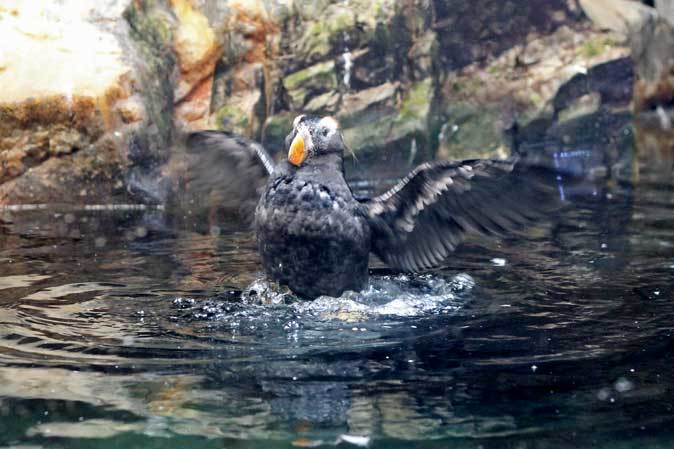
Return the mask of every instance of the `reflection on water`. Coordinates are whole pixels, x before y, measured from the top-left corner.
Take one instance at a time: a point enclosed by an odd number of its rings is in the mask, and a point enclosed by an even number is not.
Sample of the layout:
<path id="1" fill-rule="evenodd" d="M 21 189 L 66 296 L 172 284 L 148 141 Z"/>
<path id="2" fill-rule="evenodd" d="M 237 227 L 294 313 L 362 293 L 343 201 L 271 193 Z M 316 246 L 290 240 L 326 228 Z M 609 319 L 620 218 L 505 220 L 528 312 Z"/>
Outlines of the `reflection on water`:
<path id="1" fill-rule="evenodd" d="M 672 173 L 643 159 L 636 184 L 630 171 L 600 170 L 586 186 L 560 184 L 570 205 L 555 218 L 521 235 L 496 241 L 470 240 L 441 268 L 419 276 L 391 273 L 376 262 L 366 291 L 304 302 L 261 278 L 253 235 L 236 223 L 219 223 L 218 233 L 197 233 L 192 226 L 171 224 L 170 212 L 159 209 L 84 210 L 44 208 L 0 211 L 0 447 L 331 447 L 540 447 L 615 447 L 617 443 L 668 446 L 672 421 L 672 323 L 674 319 L 674 189 Z M 592 146 L 550 151 L 550 160 L 587 170 L 605 162 Z"/>

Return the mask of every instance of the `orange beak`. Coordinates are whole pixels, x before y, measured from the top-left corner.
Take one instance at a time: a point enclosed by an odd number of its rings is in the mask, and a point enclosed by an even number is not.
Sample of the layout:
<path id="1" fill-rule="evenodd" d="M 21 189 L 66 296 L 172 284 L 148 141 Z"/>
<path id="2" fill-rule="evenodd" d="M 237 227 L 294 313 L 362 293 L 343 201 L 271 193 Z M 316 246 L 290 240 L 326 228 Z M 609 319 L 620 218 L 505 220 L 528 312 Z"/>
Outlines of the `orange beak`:
<path id="1" fill-rule="evenodd" d="M 294 165 L 299 166 L 306 158 L 306 154 L 304 140 L 298 133 L 294 138 L 290 146 L 288 154 L 288 161 Z"/>

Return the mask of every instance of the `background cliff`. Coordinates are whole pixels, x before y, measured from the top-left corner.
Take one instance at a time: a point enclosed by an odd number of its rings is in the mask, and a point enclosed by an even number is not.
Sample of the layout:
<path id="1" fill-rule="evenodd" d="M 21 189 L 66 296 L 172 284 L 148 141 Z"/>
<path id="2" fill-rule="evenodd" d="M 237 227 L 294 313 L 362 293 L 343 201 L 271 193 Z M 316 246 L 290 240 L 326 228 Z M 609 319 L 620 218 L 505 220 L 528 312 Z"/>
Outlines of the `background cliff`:
<path id="1" fill-rule="evenodd" d="M 674 93 L 674 11 L 673 2 L 664 0 L 649 6 L 625 0 L 610 2 L 599 0 L 481 0 L 474 2 L 447 0 L 301 0 L 255 1 L 233 0 L 109 0 L 92 4 L 75 0 L 4 1 L 0 9 L 0 204 L 60 202 L 162 201 L 184 176 L 179 143 L 185 131 L 212 128 L 229 130 L 260 141 L 272 151 L 279 149 L 296 113 L 332 114 L 340 120 L 348 144 L 360 160 L 406 161 L 409 165 L 430 158 L 501 157 L 529 142 L 544 142 L 548 139 L 579 139 L 592 127 L 607 129 L 608 140 L 631 131 L 623 118 L 633 113 L 651 114 L 657 127 L 666 127 Z"/>

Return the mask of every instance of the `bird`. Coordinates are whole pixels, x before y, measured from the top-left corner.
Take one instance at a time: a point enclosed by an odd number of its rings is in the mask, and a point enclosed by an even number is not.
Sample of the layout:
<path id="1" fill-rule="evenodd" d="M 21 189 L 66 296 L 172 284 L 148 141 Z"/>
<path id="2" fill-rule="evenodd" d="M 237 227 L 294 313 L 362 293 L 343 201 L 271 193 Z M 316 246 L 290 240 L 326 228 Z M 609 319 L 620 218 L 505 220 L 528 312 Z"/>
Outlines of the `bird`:
<path id="1" fill-rule="evenodd" d="M 416 272 L 433 268 L 443 263 L 468 234 L 500 236 L 524 226 L 539 218 L 550 196 L 545 194 L 545 183 L 534 183 L 526 168 L 520 168 L 518 155 L 505 159 L 440 160 L 422 163 L 385 192 L 368 199 L 356 198 L 344 175 L 344 156 L 347 149 L 339 122 L 331 116 L 314 116 L 303 114 L 297 116 L 285 141 L 286 157 L 277 163 L 260 144 L 223 131 L 199 131 L 188 135 L 187 146 L 194 151 L 218 154 L 222 161 L 209 160 L 211 171 L 219 169 L 222 182 L 258 197 L 255 201 L 240 201 L 240 214 L 247 219 L 255 231 L 260 258 L 266 275 L 304 299 L 314 299 L 323 295 L 338 297 L 348 290 L 360 291 L 367 286 L 370 254 L 374 254 L 392 269 L 404 272 Z"/>

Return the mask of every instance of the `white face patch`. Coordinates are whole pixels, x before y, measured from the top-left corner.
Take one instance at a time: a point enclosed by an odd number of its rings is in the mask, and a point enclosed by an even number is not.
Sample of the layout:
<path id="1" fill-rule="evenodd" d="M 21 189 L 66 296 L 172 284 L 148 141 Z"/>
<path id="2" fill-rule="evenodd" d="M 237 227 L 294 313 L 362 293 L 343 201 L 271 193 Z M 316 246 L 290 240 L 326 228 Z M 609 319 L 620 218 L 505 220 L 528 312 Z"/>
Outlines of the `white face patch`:
<path id="1" fill-rule="evenodd" d="M 299 123 L 305 116 L 306 115 L 302 114 L 296 117 L 293 122 L 293 128 L 296 128 Z"/>
<path id="2" fill-rule="evenodd" d="M 333 117 L 327 116 L 328 117 L 323 117 L 319 122 L 319 126 L 323 127 L 328 130 L 328 135 L 331 135 L 339 130 L 339 123 Z"/>

